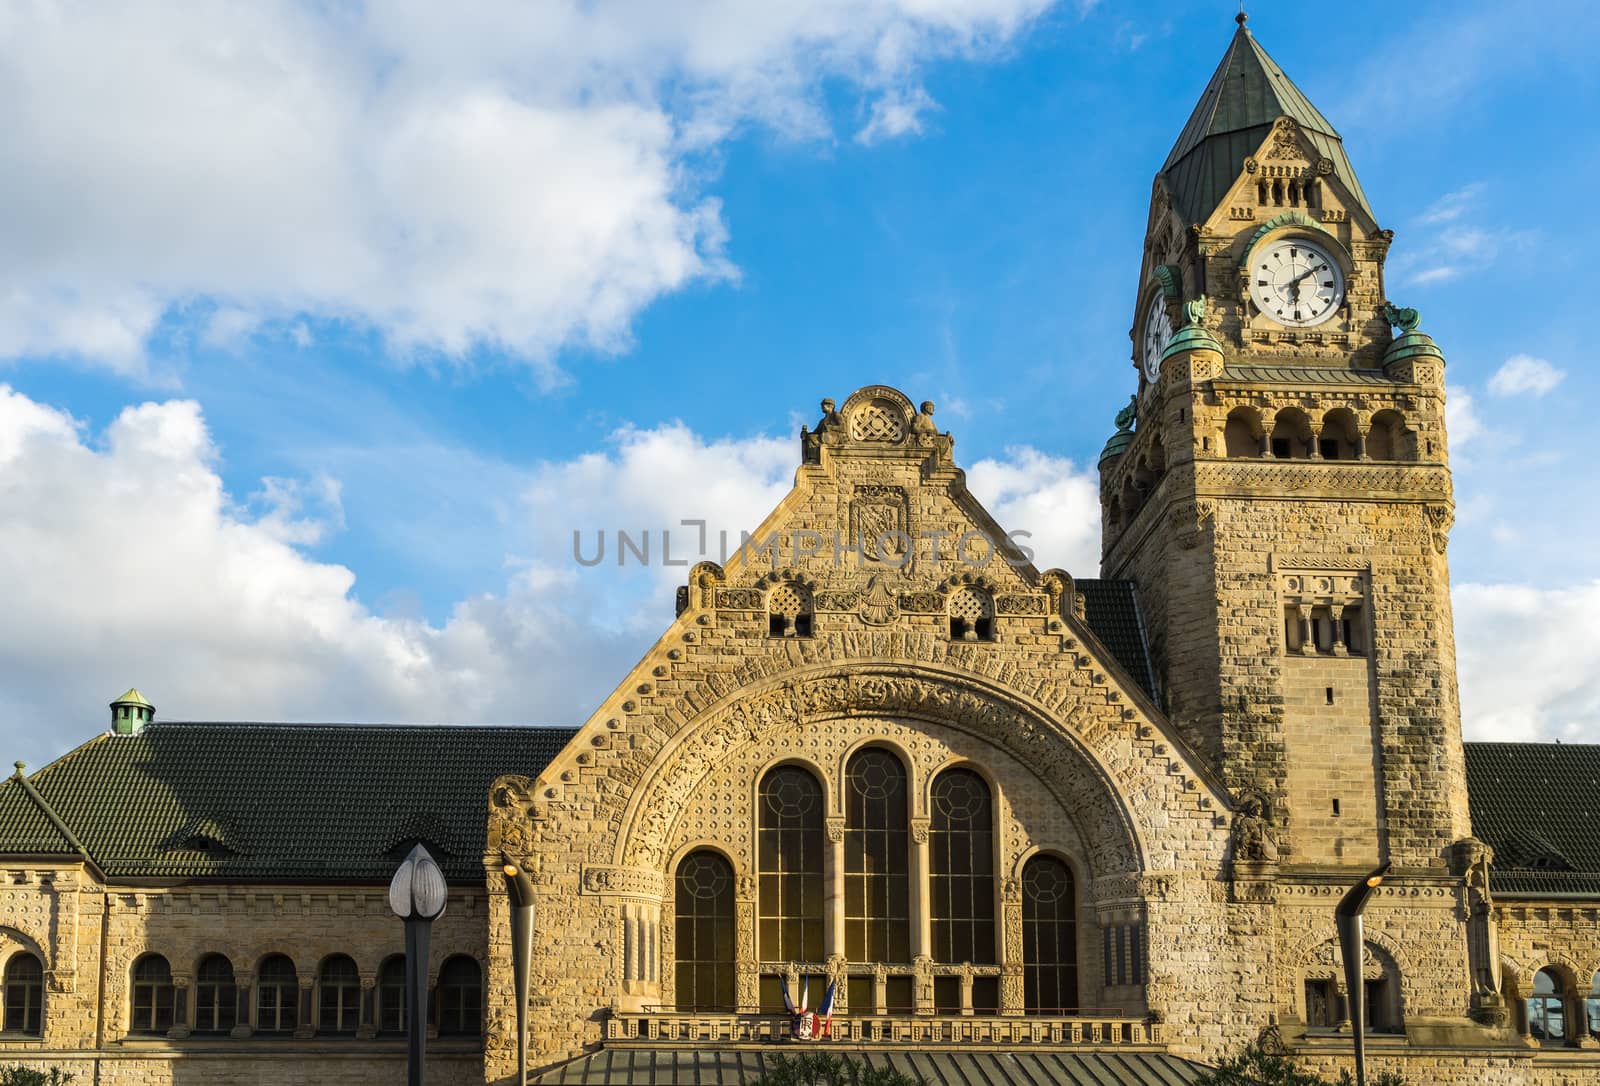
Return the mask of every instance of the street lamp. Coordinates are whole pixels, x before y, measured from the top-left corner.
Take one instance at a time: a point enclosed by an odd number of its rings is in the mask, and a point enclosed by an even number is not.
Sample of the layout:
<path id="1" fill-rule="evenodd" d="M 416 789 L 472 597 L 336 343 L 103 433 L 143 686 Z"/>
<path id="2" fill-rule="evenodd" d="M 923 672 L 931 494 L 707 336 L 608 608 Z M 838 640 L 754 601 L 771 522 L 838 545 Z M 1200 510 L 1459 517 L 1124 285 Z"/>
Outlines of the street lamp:
<path id="1" fill-rule="evenodd" d="M 408 1056 L 408 1086 L 423 1086 L 427 1008 L 426 982 L 431 924 L 445 912 L 448 890 L 441 870 L 425 848 L 419 843 L 413 848 L 394 875 L 389 890 L 390 909 L 405 923 Z"/>
<path id="2" fill-rule="evenodd" d="M 502 853 L 503 868 L 511 908 L 510 915 L 517 1022 L 519 1086 L 525 1086 L 527 1079 L 527 1013 L 534 920 L 534 896 L 532 882 L 528 873 Z"/>
<path id="3" fill-rule="evenodd" d="M 1375 890 L 1382 882 L 1391 865 L 1385 862 L 1352 887 L 1338 904 L 1335 915 L 1344 968 L 1354 1047 L 1357 1086 L 1365 1086 L 1366 1080 L 1364 1037 L 1364 1010 L 1365 994 L 1362 972 L 1364 945 L 1362 914 Z"/>

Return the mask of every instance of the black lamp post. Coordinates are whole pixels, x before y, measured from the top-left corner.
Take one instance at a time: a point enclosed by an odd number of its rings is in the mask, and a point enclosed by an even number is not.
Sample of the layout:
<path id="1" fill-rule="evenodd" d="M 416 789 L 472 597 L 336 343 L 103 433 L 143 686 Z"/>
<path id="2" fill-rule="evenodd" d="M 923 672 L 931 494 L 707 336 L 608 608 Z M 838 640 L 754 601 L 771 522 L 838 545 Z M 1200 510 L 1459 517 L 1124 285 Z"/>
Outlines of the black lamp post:
<path id="1" fill-rule="evenodd" d="M 441 870 L 424 847 L 420 843 L 411 850 L 391 881 L 389 896 L 391 908 L 405 923 L 408 1057 L 408 1086 L 423 1086 L 427 1011 L 427 992 L 426 985 L 431 924 L 446 911 L 447 887 Z"/>
<path id="2" fill-rule="evenodd" d="M 1380 885 L 1392 864 L 1385 862 L 1352 887 L 1337 906 L 1335 915 L 1344 968 L 1353 1038 L 1357 1086 L 1366 1086 L 1366 1075 L 1364 1039 L 1365 997 L 1362 970 L 1364 943 L 1362 914 L 1376 888 Z"/>
<path id="3" fill-rule="evenodd" d="M 532 882 L 527 872 L 503 854 L 503 868 L 510 905 L 510 916 L 514 977 L 514 994 L 516 1000 L 519 1086 L 525 1086 L 527 1079 L 527 1009 L 531 970 L 531 961 L 534 920 L 534 899 Z"/>

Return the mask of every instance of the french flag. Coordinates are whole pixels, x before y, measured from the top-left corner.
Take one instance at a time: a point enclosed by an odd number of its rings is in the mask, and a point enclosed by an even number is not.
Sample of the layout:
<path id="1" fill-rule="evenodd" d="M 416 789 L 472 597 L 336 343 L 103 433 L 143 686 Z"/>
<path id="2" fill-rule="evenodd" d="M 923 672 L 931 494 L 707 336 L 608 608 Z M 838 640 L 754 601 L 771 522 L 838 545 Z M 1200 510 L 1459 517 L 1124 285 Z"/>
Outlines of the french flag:
<path id="1" fill-rule="evenodd" d="M 824 996 L 816 1011 L 815 1016 L 819 1023 L 814 1034 L 819 1037 L 826 1037 L 831 1035 L 831 1022 L 836 993 L 837 979 L 829 983 Z"/>

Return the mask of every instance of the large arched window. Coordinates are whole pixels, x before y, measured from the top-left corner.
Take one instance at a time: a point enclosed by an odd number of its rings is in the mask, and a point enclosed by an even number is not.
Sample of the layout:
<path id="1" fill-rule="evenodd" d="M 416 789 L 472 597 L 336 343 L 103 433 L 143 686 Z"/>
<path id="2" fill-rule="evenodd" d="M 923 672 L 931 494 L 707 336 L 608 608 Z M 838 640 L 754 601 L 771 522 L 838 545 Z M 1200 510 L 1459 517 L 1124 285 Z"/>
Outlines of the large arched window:
<path id="1" fill-rule="evenodd" d="M 1567 1037 L 1560 978 L 1550 969 L 1541 969 L 1535 976 L 1531 996 L 1527 1002 L 1529 1032 L 1538 1040 L 1564 1041 Z"/>
<path id="2" fill-rule="evenodd" d="M 404 1032 L 406 1027 L 405 1008 L 406 996 L 405 979 L 405 959 L 403 955 L 395 955 L 386 959 L 380 967 L 377 980 L 377 1025 L 380 1034 L 396 1034 Z"/>
<path id="3" fill-rule="evenodd" d="M 758 833 L 758 956 L 765 962 L 820 962 L 824 956 L 823 915 L 823 864 L 824 842 L 822 789 L 815 776 L 801 767 L 786 765 L 771 770 L 761 782 Z"/>
<path id="4" fill-rule="evenodd" d="M 169 962 L 160 954 L 146 954 L 135 962 L 132 972 L 132 1003 L 131 1032 L 145 1034 L 165 1034 L 174 1024 L 174 992 Z"/>
<path id="5" fill-rule="evenodd" d="M 934 961 L 951 964 L 992 964 L 996 961 L 993 817 L 990 791 L 985 780 L 971 769 L 957 768 L 941 773 L 932 786 L 930 842 L 931 929 Z"/>
<path id="6" fill-rule="evenodd" d="M 1070 869 L 1061 860 L 1047 856 L 1036 856 L 1025 865 L 1022 880 L 1023 941 L 1025 1005 L 1028 1014 L 1073 1014 L 1078 1006 L 1077 953 L 1074 880 Z"/>
<path id="7" fill-rule="evenodd" d="M 257 1016 L 256 1029 L 258 1033 L 275 1034 L 293 1033 L 298 1024 L 298 1005 L 299 989 L 297 972 L 291 960 L 284 955 L 272 955 L 263 960 L 258 970 L 257 987 Z"/>
<path id="8" fill-rule="evenodd" d="M 1592 978 L 1590 990 L 1585 1001 L 1585 1005 L 1590 1037 L 1600 1037 L 1600 971 L 1597 971 Z"/>
<path id="9" fill-rule="evenodd" d="M 440 1036 L 475 1037 L 481 1035 L 483 1015 L 483 989 L 481 968 L 476 960 L 464 955 L 456 955 L 446 960 L 441 968 L 437 988 L 438 1010 L 438 1029 Z"/>
<path id="10" fill-rule="evenodd" d="M 905 768 L 897 757 L 884 749 L 868 748 L 854 754 L 846 766 L 845 890 L 846 894 L 846 956 L 855 962 L 910 962 L 908 792 Z"/>
<path id="11" fill-rule="evenodd" d="M 41 960 L 30 952 L 20 952 L 13 955 L 6 963 L 4 975 L 4 1032 L 39 1036 L 42 1031 L 43 973 Z"/>
<path id="12" fill-rule="evenodd" d="M 196 973 L 195 996 L 196 1018 L 195 1031 L 204 1034 L 221 1034 L 230 1032 L 236 1024 L 237 1004 L 237 989 L 233 967 L 229 959 L 222 954 L 209 954 L 200 961 Z"/>
<path id="13" fill-rule="evenodd" d="M 361 993 L 359 972 L 354 961 L 345 955 L 336 955 L 324 960 L 318 975 L 318 1031 L 329 1034 L 353 1034 L 359 1025 Z"/>
<path id="14" fill-rule="evenodd" d="M 677 1011 L 727 1011 L 735 1008 L 735 890 L 733 869 L 727 859 L 714 851 L 702 850 L 689 854 L 678 866 L 675 891 L 675 990 Z"/>

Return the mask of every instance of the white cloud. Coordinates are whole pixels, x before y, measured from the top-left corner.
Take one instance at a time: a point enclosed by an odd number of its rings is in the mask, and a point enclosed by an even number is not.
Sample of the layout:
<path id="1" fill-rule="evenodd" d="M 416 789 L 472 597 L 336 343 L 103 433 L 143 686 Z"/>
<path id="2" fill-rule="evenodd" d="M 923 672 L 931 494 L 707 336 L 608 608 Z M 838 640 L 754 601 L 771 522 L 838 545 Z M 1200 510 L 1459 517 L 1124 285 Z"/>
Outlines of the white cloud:
<path id="1" fill-rule="evenodd" d="M 1591 619 L 1600 604 L 1600 580 L 1568 587 L 1543 589 L 1513 584 L 1460 584 L 1453 592 L 1464 735 L 1469 739 L 1515 741 L 1561 739 L 1600 742 L 1600 632 Z"/>
<path id="2" fill-rule="evenodd" d="M 1555 389 L 1566 376 L 1566 372 L 1546 361 L 1524 354 L 1518 354 L 1507 360 L 1489 379 L 1488 388 L 1493 395 L 1505 397 L 1525 393 L 1540 398 Z"/>
<path id="3" fill-rule="evenodd" d="M 1006 460 L 984 459 L 972 465 L 968 472 L 969 488 L 1006 531 L 1031 533 L 1018 539 L 1035 551 L 1035 564 L 1040 570 L 1058 566 L 1077 576 L 1093 576 L 1098 572 L 1100 553 L 1099 483 L 1096 476 L 1067 459 L 1050 456 L 1028 447 L 1008 449 Z"/>
<path id="4" fill-rule="evenodd" d="M 1438 199 L 1418 217 L 1417 223 L 1427 225 L 1435 225 L 1454 221 L 1460 218 L 1485 188 L 1484 182 L 1475 182 L 1446 194 Z"/>
<path id="5" fill-rule="evenodd" d="M 726 227 L 697 155 L 752 121 L 799 139 L 830 136 L 823 85 L 852 87 L 868 116 L 864 140 L 915 132 L 931 103 L 917 75 L 930 58 L 983 55 L 1004 45 L 1052 0 L 807 0 L 778 4 L 728 0 L 678 5 L 627 0 L 317 5 L 278 0 L 242 5 L 206 0 L 178 8 L 148 0 L 67 5 L 8 5 L 0 10 L 0 79 L 9 91 L 0 122 L 0 163 L 8 193 L 0 208 L 0 356 L 75 356 L 138 373 L 147 342 L 166 316 L 201 301 L 218 315 L 201 333 L 224 344 L 264 322 L 327 318 L 375 328 L 399 351 L 461 355 L 487 345 L 549 369 L 552 352 L 569 343 L 611 350 L 626 344 L 632 318 L 653 299 L 693 281 L 732 274 L 723 255 Z"/>
<path id="6" fill-rule="evenodd" d="M 1446 428 L 1451 446 L 1459 449 L 1484 431 L 1484 426 L 1476 414 L 1473 396 L 1464 388 L 1457 386 L 1446 386 Z"/>
<path id="7" fill-rule="evenodd" d="M 428 622 L 400 605 L 381 615 L 359 597 L 355 571 L 305 553 L 344 526 L 340 486 L 332 477 L 268 478 L 243 501 L 231 498 L 218 472 L 219 455 L 196 402 L 179 400 L 129 406 L 98 434 L 63 413 L 0 384 L 0 583 L 7 585 L 7 622 L 0 626 L 0 718 L 13 753 L 35 762 L 76 744 L 103 726 L 102 703 L 130 684 L 149 692 L 164 719 L 228 719 L 571 722 L 583 719 L 673 617 L 673 591 L 688 569 L 661 565 L 661 529 L 673 532 L 673 557 L 697 560 L 698 532 L 681 521 L 705 519 L 713 559 L 724 527 L 736 547 L 741 529 L 753 529 L 790 489 L 799 453 L 793 435 L 705 438 L 679 423 L 619 430 L 603 450 L 520 472 L 512 515 L 516 530 L 504 582 L 456 602 L 444 622 Z M 1040 564 L 1093 571 L 1097 530 L 1093 482 L 1069 462 L 1024 449 L 973 466 L 972 486 L 1006 527 L 1032 530 Z M 573 559 L 572 530 L 651 532 L 652 566 L 618 568 L 611 548 L 603 565 L 587 569 Z"/>
<path id="8" fill-rule="evenodd" d="M 1483 227 L 1472 220 L 1487 186 L 1481 182 L 1474 182 L 1441 196 L 1414 220 L 1417 230 L 1412 243 L 1397 249 L 1392 264 L 1398 280 L 1416 286 L 1436 285 L 1452 281 L 1492 265 L 1504 252 L 1529 245 L 1533 235 L 1526 231 Z"/>

